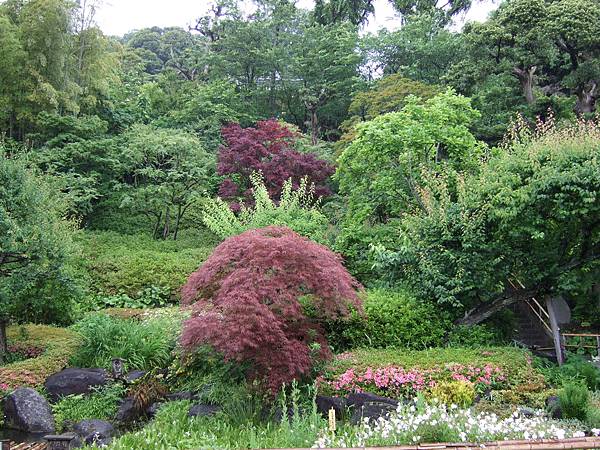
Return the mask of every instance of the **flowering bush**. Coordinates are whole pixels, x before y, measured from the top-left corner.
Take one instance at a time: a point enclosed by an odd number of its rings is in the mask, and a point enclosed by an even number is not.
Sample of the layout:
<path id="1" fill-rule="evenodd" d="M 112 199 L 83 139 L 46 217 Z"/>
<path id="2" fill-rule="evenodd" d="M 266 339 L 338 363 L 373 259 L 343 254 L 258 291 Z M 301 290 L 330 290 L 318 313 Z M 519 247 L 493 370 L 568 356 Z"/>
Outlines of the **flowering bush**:
<path id="1" fill-rule="evenodd" d="M 400 406 L 386 418 L 381 418 L 375 421 L 364 420 L 358 428 L 347 431 L 337 437 L 329 433 L 323 433 L 312 448 L 378 446 L 423 443 L 452 442 L 463 442 L 480 443 L 501 440 L 522 440 L 561 439 L 575 437 L 583 437 L 585 433 L 561 423 L 547 419 L 541 411 L 530 417 L 525 417 L 515 412 L 512 416 L 501 420 L 496 414 L 476 413 L 470 409 L 461 409 L 454 405 L 449 407 L 438 403 L 428 404 L 416 399 L 414 403 Z M 599 430 L 593 430 L 598 434 Z"/>
<path id="2" fill-rule="evenodd" d="M 487 364 L 481 367 L 471 365 L 467 366 L 459 364 L 449 364 L 443 367 L 424 369 L 417 368 L 407 369 L 397 366 L 390 366 L 373 369 L 369 367 L 363 372 L 357 372 L 352 367 L 332 381 L 320 380 L 322 385 L 331 390 L 336 394 L 343 394 L 366 391 L 399 398 L 413 397 L 420 392 L 433 388 L 440 382 L 457 381 L 469 383 L 473 385 L 476 391 L 482 392 L 490 388 L 500 387 L 506 380 L 500 368 Z"/>
<path id="3" fill-rule="evenodd" d="M 241 363 L 249 368 L 248 378 L 262 382 L 273 392 L 277 392 L 281 384 L 308 375 L 315 361 L 323 361 L 331 355 L 319 323 L 324 319 L 336 319 L 348 315 L 350 306 L 360 310 L 361 304 L 357 292 L 361 287 L 342 265 L 340 257 L 325 247 L 300 236 L 287 227 L 274 226 L 249 231 L 228 239 L 218 246 L 208 260 L 191 276 L 182 290 L 182 302 L 184 306 L 193 305 L 193 317 L 185 322 L 181 342 L 186 349 L 193 352 L 207 343 L 223 355 L 226 360 Z"/>

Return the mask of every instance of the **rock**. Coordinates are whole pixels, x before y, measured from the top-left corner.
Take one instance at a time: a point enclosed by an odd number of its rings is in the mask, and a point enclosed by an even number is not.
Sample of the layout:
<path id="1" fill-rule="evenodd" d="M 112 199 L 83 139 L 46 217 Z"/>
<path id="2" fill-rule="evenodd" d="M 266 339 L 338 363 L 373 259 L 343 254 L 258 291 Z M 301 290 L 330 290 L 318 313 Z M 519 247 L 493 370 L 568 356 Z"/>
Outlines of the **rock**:
<path id="1" fill-rule="evenodd" d="M 46 399 L 33 389 L 29 388 L 19 388 L 5 398 L 3 402 L 4 422 L 6 427 L 31 433 L 55 433 L 55 424 L 50 407 Z"/>
<path id="2" fill-rule="evenodd" d="M 110 423 L 106 421 L 95 419 L 85 420 L 81 421 L 74 425 L 73 430 L 76 434 L 83 438 L 86 443 L 89 443 L 87 438 L 93 435 L 99 438 L 112 438 L 115 434 L 115 430 L 114 426 Z"/>
<path id="3" fill-rule="evenodd" d="M 149 418 L 153 418 L 161 407 L 165 404 L 161 402 L 156 402 L 149 406 L 146 410 L 146 414 Z"/>
<path id="4" fill-rule="evenodd" d="M 198 399 L 197 395 L 191 391 L 180 391 L 182 392 L 177 392 L 169 394 L 168 393 L 165 397 L 167 401 L 173 401 L 190 400 L 194 400 Z"/>
<path id="5" fill-rule="evenodd" d="M 551 396 L 546 399 L 545 405 L 546 403 L 546 409 L 550 415 L 554 419 L 562 419 L 563 417 L 562 409 L 560 405 L 560 399 L 556 396 Z"/>
<path id="6" fill-rule="evenodd" d="M 136 371 L 131 371 L 127 373 L 124 377 L 124 380 L 128 383 L 132 383 L 137 380 L 145 376 L 147 372 L 139 370 L 134 370 Z"/>
<path id="7" fill-rule="evenodd" d="M 364 392 L 362 393 L 353 393 L 348 395 L 346 399 L 347 406 L 350 407 L 358 408 L 367 403 L 381 403 L 390 405 L 396 408 L 399 404 L 398 400 L 388 398 L 369 393 Z"/>
<path id="8" fill-rule="evenodd" d="M 90 388 L 97 386 L 103 386 L 107 383 L 108 377 L 107 372 L 103 369 L 91 369 L 69 368 L 50 376 L 45 383 L 45 387 L 52 401 L 56 401 L 61 397 L 76 394 L 85 394 L 90 392 Z"/>
<path id="9" fill-rule="evenodd" d="M 59 435 L 47 435 L 42 438 L 48 442 L 48 448 L 52 449 L 55 448 L 69 448 L 69 449 L 82 447 L 84 444 L 81 438 L 75 433 L 70 432 Z"/>
<path id="10" fill-rule="evenodd" d="M 221 409 L 219 406 L 203 404 L 196 404 L 191 406 L 188 412 L 188 417 L 206 417 L 211 416 L 219 412 Z"/>
<path id="11" fill-rule="evenodd" d="M 370 420 L 376 420 L 382 417 L 386 417 L 388 415 L 392 412 L 396 410 L 396 408 L 388 403 L 374 402 L 367 402 L 358 407 L 355 408 L 350 420 L 351 424 L 356 425 L 362 422 L 366 417 Z"/>
<path id="12" fill-rule="evenodd" d="M 135 420 L 140 417 L 140 413 L 136 407 L 134 399 L 130 397 L 122 400 L 118 410 L 115 417 L 115 420 L 120 423 L 124 423 L 131 422 Z"/>
<path id="13" fill-rule="evenodd" d="M 518 413 L 521 415 L 525 417 L 530 418 L 534 417 L 536 415 L 536 411 L 532 408 L 531 408 L 523 406 L 518 408 Z"/>
<path id="14" fill-rule="evenodd" d="M 332 397 L 317 395 L 315 400 L 316 400 L 317 411 L 321 414 L 326 418 L 328 418 L 329 412 L 332 409 L 334 409 L 337 419 L 341 419 L 345 415 L 346 411 L 346 399 L 338 397 Z"/>

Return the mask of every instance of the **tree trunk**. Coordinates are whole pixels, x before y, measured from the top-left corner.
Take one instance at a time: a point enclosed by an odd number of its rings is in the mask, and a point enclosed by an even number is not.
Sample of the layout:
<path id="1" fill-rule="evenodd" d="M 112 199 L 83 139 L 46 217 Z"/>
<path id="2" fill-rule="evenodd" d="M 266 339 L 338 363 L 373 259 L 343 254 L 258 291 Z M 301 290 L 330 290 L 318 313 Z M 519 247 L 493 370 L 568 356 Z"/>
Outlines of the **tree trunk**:
<path id="1" fill-rule="evenodd" d="M 182 209 L 182 205 L 178 205 L 178 209 L 176 219 L 173 237 L 173 240 L 177 240 L 178 232 L 181 219 L 183 214 Z"/>
<path id="2" fill-rule="evenodd" d="M 520 82 L 523 94 L 528 104 L 531 105 L 535 103 L 536 99 L 533 91 L 534 83 L 534 75 L 537 68 L 535 65 L 526 69 L 522 69 L 517 67 L 513 68 L 513 75 L 516 76 L 519 81 Z"/>
<path id="3" fill-rule="evenodd" d="M 318 141 L 318 121 L 317 110 L 318 109 L 314 108 L 310 110 L 311 137 L 311 141 L 312 145 L 317 145 Z"/>
<path id="4" fill-rule="evenodd" d="M 5 356 L 8 350 L 7 341 L 7 335 L 6 331 L 7 323 L 5 320 L 0 320 L 0 364 L 4 364 Z"/>
<path id="5" fill-rule="evenodd" d="M 165 215 L 165 220 L 162 235 L 162 237 L 165 241 L 168 237 L 170 232 L 170 209 L 171 208 L 167 207 Z"/>
<path id="6" fill-rule="evenodd" d="M 539 288 L 535 288 L 523 290 L 517 290 L 513 288 L 507 288 L 502 295 L 491 301 L 483 303 L 466 313 L 464 317 L 454 322 L 458 325 L 463 325 L 470 326 L 478 324 L 482 322 L 503 309 L 515 303 L 529 299 L 534 296 L 539 292 Z"/>
<path id="7" fill-rule="evenodd" d="M 598 91 L 598 83 L 596 80 L 592 80 L 580 88 L 577 93 L 577 101 L 575 109 L 578 114 L 587 114 L 595 112 L 595 105 L 597 97 Z"/>

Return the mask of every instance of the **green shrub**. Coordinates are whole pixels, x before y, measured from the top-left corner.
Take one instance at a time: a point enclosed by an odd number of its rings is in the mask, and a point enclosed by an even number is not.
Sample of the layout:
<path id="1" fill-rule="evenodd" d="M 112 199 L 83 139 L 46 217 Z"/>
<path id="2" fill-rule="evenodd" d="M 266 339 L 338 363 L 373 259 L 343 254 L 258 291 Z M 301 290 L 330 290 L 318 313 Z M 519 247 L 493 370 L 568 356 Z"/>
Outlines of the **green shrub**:
<path id="1" fill-rule="evenodd" d="M 60 431 L 67 429 L 71 423 L 75 423 L 86 419 L 112 420 L 118 409 L 120 400 L 124 393 L 124 387 L 120 384 L 113 384 L 94 390 L 91 394 L 86 396 L 82 394 L 63 397 L 52 408 L 57 428 Z"/>
<path id="2" fill-rule="evenodd" d="M 302 180 L 298 189 L 293 190 L 291 180 L 285 181 L 280 198 L 277 203 L 271 199 L 260 175 L 256 173 L 251 176 L 253 188 L 254 206 L 247 208 L 242 207 L 241 212 L 237 215 L 233 212 L 228 204 L 219 198 L 207 200 L 204 207 L 203 221 L 208 228 L 222 239 L 237 235 L 251 229 L 261 228 L 272 225 L 287 226 L 299 234 L 317 242 L 324 244 L 328 241 L 327 236 L 329 225 L 328 219 L 319 209 L 319 203 L 306 180 Z"/>
<path id="3" fill-rule="evenodd" d="M 600 407 L 590 405 L 586 411 L 586 416 L 585 423 L 589 428 L 600 429 Z"/>
<path id="4" fill-rule="evenodd" d="M 110 368 L 114 358 L 122 358 L 127 369 L 148 369 L 167 366 L 171 359 L 171 353 L 174 348 L 181 325 L 182 318 L 170 317 L 160 317 L 150 320 L 141 321 L 120 319 L 99 313 L 89 315 L 71 327 L 82 336 L 82 344 L 70 361 L 72 365 L 82 367 L 97 367 Z"/>
<path id="5" fill-rule="evenodd" d="M 461 381 L 451 381 L 447 382 L 440 382 L 430 389 L 429 398 L 436 399 L 442 403 L 449 406 L 454 404 L 455 405 L 463 407 L 468 407 L 472 405 L 475 397 L 475 390 L 472 383 Z"/>
<path id="6" fill-rule="evenodd" d="M 414 349 L 423 349 L 442 345 L 446 331 L 450 326 L 449 320 L 432 305 L 420 302 L 406 291 L 394 291 L 380 289 L 369 291 L 363 301 L 365 317 L 355 313 L 349 321 L 340 321 L 329 324 L 329 341 L 337 351 L 352 348 L 368 347 L 375 348 L 398 347 Z"/>
<path id="7" fill-rule="evenodd" d="M 448 335 L 447 345 L 451 347 L 486 347 L 500 345 L 505 343 L 500 333 L 489 325 L 487 324 L 479 324 L 481 325 L 463 326 L 455 326 Z"/>
<path id="8" fill-rule="evenodd" d="M 587 418 L 587 413 L 590 401 L 590 393 L 586 385 L 580 382 L 567 382 L 559 392 L 558 396 L 560 405 L 564 418 L 571 419 L 578 419 L 583 421 Z"/>
<path id="9" fill-rule="evenodd" d="M 197 269 L 199 264 L 209 256 L 216 244 L 215 236 L 209 233 L 199 234 L 183 233 L 177 241 L 158 241 L 147 235 L 122 235 L 112 232 L 86 232 L 80 234 L 79 240 L 83 253 L 77 265 L 86 273 L 92 296 L 106 297 L 124 295 L 138 303 L 148 303 L 144 298 L 153 297 L 152 301 L 160 303 L 165 300 L 177 301 L 180 288 L 192 272 Z M 125 306 L 124 296 L 120 299 L 116 299 L 115 303 Z M 94 309 L 95 302 L 92 301 L 89 309 Z"/>
<path id="10" fill-rule="evenodd" d="M 22 325 L 9 327 L 7 333 L 9 344 L 19 344 L 44 348 L 44 353 L 39 357 L 17 362 L 0 367 L 0 384 L 4 384 L 9 388 L 14 388 L 22 386 L 40 387 L 48 376 L 65 368 L 69 360 L 76 351 L 81 342 L 79 334 L 71 330 L 41 325 Z"/>
<path id="11" fill-rule="evenodd" d="M 578 356 L 573 356 L 568 359 L 566 363 L 561 366 L 559 372 L 561 377 L 580 380 L 586 384 L 589 389 L 593 391 L 600 390 L 600 370 L 590 362 Z"/>

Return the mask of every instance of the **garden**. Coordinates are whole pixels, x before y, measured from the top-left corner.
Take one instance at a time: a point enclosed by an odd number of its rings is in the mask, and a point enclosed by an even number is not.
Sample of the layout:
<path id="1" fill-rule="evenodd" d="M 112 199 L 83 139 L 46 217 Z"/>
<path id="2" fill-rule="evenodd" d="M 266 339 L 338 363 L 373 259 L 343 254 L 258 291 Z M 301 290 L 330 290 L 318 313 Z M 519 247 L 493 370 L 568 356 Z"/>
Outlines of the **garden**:
<path id="1" fill-rule="evenodd" d="M 0 88 L 0 439 L 17 443 L 59 441 L 71 448 L 123 450 L 139 449 L 352 448 L 450 443 L 476 446 L 498 441 L 538 442 L 600 437 L 600 120 L 594 111 L 600 33 L 569 14 L 600 18 L 600 4 L 575 0 L 505 0 L 485 22 L 454 30 L 452 23 L 471 3 L 452 9 L 409 1 L 392 3 L 404 26 L 395 32 L 358 33 L 374 12 L 374 2 L 317 1 L 310 11 L 287 1 L 260 1 L 251 15 L 235 1 L 221 1 L 190 30 L 157 27 L 132 32 L 120 38 L 104 36 L 93 20 L 100 3 L 55 0 L 4 1 L 0 6 Z"/>

